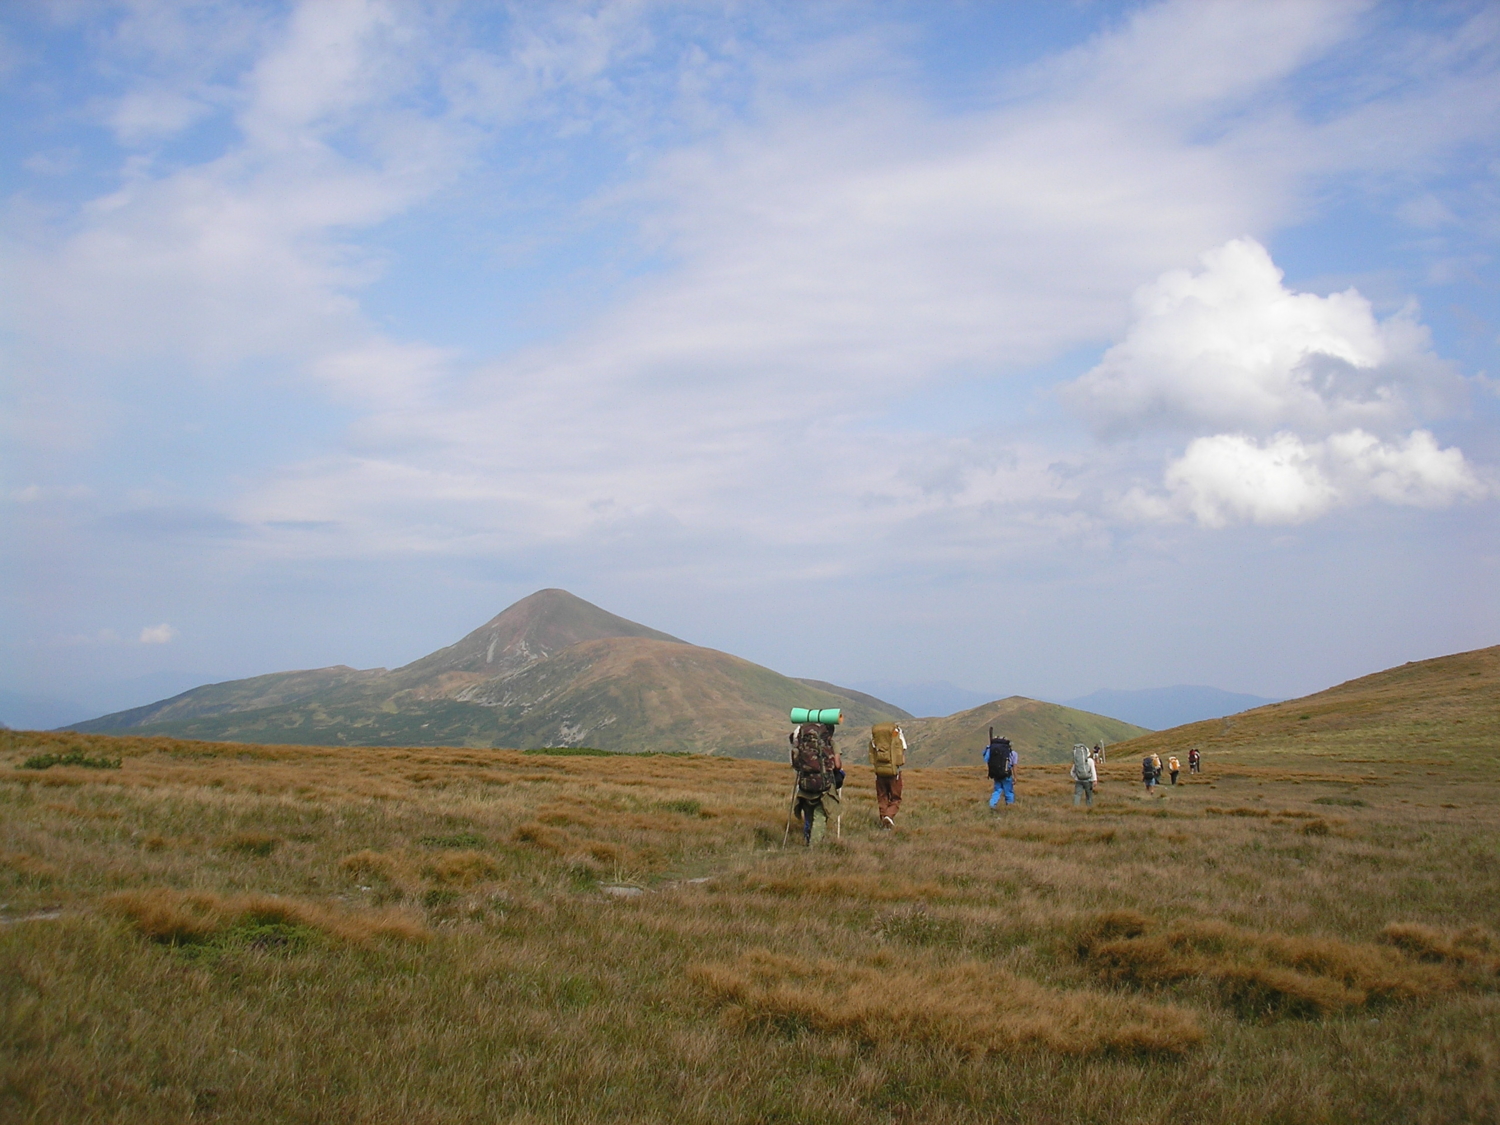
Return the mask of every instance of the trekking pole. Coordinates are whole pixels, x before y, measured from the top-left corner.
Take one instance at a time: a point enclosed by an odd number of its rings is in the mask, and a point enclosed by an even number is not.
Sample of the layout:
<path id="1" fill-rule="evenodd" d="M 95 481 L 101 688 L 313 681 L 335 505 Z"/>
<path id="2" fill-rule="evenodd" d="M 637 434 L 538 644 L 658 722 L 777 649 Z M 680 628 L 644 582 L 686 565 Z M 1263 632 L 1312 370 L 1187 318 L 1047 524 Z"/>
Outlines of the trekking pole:
<path id="1" fill-rule="evenodd" d="M 797 784 L 795 780 L 788 804 L 785 828 L 781 847 L 784 848 L 788 839 L 795 805 Z"/>

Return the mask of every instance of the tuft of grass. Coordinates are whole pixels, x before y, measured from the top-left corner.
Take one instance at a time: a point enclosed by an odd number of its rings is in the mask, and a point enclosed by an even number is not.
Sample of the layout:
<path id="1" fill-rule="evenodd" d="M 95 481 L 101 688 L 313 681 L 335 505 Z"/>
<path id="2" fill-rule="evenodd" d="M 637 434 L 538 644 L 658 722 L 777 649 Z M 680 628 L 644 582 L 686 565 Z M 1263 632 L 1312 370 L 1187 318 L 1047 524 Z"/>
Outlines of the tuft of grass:
<path id="1" fill-rule="evenodd" d="M 106 756 L 90 757 L 78 748 L 64 753 L 46 752 L 29 756 L 21 764 L 20 768 L 31 770 L 44 770 L 57 766 L 72 766 L 90 769 L 120 769 L 122 765 L 122 757 L 110 757 Z"/>
<path id="2" fill-rule="evenodd" d="M 876 963 L 863 965 L 789 956 L 757 948 L 731 962 L 689 965 L 687 975 L 704 993 L 724 1006 L 730 1025 L 771 1024 L 828 1033 L 848 1033 L 870 1044 L 927 1043 L 979 1055 L 1019 1048 L 1040 1048 L 1061 1054 L 1083 1056 L 1103 1054 L 1156 1055 L 1183 1053 L 1203 1041 L 1204 1033 L 1196 1018 L 1183 1008 L 1088 991 L 1052 989 L 975 960 L 946 965 Z"/>
<path id="3" fill-rule="evenodd" d="M 0 852 L 0 869 L 5 869 L 15 873 L 22 881 L 33 886 L 46 886 L 62 874 L 57 867 L 47 861 L 25 853 L 8 853 Z"/>
<path id="4" fill-rule="evenodd" d="M 1367 807 L 1367 803 L 1360 798 L 1323 796 L 1312 799 L 1314 804 L 1345 807 Z"/>
<path id="5" fill-rule="evenodd" d="M 226 840 L 226 846 L 231 850 L 262 858 L 269 857 L 282 842 L 278 837 L 259 832 L 242 832 Z"/>
<path id="6" fill-rule="evenodd" d="M 1472 926 L 1456 931 L 1447 931 L 1417 923 L 1391 923 L 1382 930 L 1382 939 L 1424 962 L 1449 964 L 1475 970 L 1483 975 L 1494 976 L 1500 973 L 1500 938 L 1485 927 Z"/>
<path id="7" fill-rule="evenodd" d="M 473 850 L 444 852 L 424 866 L 423 873 L 441 885 L 467 887 L 496 876 L 500 870 L 498 864 L 490 857 Z"/>
<path id="8" fill-rule="evenodd" d="M 1431 932 L 1421 927 L 1387 927 L 1388 946 L 1248 931 L 1215 920 L 1183 921 L 1156 932 L 1149 921 L 1135 912 L 1113 912 L 1088 921 L 1081 927 L 1076 948 L 1086 964 L 1105 980 L 1155 988 L 1197 978 L 1214 984 L 1223 1000 L 1242 1016 L 1315 1018 L 1377 1002 L 1425 1000 L 1472 984 L 1464 976 L 1404 954 L 1401 944 L 1418 942 Z"/>
<path id="9" fill-rule="evenodd" d="M 185 892 L 162 888 L 145 890 L 118 892 L 104 898 L 105 909 L 128 919 L 137 932 L 151 941 L 171 945 L 199 944 L 270 926 L 292 927 L 314 932 L 355 945 L 366 945 L 381 937 L 410 942 L 425 941 L 431 935 L 420 921 L 395 911 L 340 913 L 314 902 L 261 894 L 223 896 L 209 892 Z"/>

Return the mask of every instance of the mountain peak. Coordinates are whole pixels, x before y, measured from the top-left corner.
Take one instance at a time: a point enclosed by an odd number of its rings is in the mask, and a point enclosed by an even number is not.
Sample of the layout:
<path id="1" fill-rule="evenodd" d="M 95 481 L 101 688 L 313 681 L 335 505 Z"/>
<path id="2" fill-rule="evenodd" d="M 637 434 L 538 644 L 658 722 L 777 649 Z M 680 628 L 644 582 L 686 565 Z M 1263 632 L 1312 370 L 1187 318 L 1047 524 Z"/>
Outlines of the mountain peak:
<path id="1" fill-rule="evenodd" d="M 404 678 L 414 674 L 425 677 L 451 672 L 505 676 L 581 641 L 621 637 L 642 637 L 679 643 L 680 639 L 613 614 L 560 588 L 542 589 L 517 602 L 457 642 L 395 671 Z"/>

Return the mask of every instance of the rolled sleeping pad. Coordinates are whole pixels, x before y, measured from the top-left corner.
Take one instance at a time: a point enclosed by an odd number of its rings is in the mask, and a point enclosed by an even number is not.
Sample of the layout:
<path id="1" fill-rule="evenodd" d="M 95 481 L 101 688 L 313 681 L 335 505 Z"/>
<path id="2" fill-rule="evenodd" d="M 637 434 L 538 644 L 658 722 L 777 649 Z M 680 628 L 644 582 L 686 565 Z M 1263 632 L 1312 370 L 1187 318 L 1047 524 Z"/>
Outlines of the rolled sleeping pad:
<path id="1" fill-rule="evenodd" d="M 790 720 L 793 724 L 816 723 L 834 725 L 841 723 L 843 717 L 841 709 L 835 708 L 820 709 L 792 708 L 790 712 Z"/>

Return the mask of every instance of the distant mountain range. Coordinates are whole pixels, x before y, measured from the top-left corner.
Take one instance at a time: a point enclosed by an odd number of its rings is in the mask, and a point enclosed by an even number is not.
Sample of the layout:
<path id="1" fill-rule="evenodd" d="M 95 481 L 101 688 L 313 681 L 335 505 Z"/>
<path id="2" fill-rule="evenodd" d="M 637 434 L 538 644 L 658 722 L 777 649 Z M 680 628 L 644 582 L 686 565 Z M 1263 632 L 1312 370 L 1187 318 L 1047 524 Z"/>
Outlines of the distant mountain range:
<path id="1" fill-rule="evenodd" d="M 1279 702 L 1277 699 L 1232 692 L 1205 686 L 1174 686 L 1161 688 L 1128 691 L 1102 690 L 1077 698 L 1061 701 L 1066 706 L 1113 716 L 1151 730 L 1162 730 L 1193 722 L 1216 718 Z"/>
<path id="2" fill-rule="evenodd" d="M 1137 726 L 1017 696 L 938 719 L 915 719 L 906 710 L 869 693 L 814 679 L 794 679 L 734 656 L 695 645 L 608 612 L 562 590 L 550 589 L 523 599 L 456 643 L 400 668 L 359 670 L 346 666 L 278 673 L 199 687 L 157 702 L 71 725 L 81 733 L 148 734 L 207 740 L 323 745 L 591 746 L 617 751 L 680 751 L 780 758 L 785 752 L 786 713 L 793 706 L 840 707 L 846 712 L 838 743 L 848 752 L 861 754 L 870 724 L 895 719 L 907 724 L 914 765 L 974 760 L 991 723 L 1033 761 L 1062 760 L 1075 740 L 1113 742 L 1143 733 Z"/>

